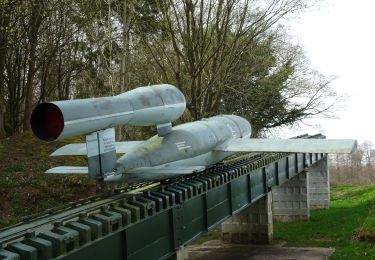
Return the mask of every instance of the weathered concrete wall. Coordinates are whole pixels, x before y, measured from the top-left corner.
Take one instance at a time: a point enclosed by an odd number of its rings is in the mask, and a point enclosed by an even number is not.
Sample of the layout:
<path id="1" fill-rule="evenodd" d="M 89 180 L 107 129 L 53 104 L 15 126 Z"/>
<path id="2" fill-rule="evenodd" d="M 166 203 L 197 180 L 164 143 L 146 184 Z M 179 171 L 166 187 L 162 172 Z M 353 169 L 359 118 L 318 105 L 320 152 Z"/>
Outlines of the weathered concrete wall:
<path id="1" fill-rule="evenodd" d="M 309 220 L 310 214 L 310 203 L 309 180 L 309 172 L 303 172 L 281 185 L 272 189 L 273 197 L 273 213 L 274 219 L 285 222 L 301 221 L 305 221 Z"/>
<path id="2" fill-rule="evenodd" d="M 319 161 L 313 165 L 308 169 L 309 174 L 310 194 L 310 208 L 329 208 L 330 204 L 330 184 L 329 167 L 327 158 Z"/>
<path id="3" fill-rule="evenodd" d="M 273 236 L 272 204 L 272 192 L 269 192 L 268 194 L 251 205 L 222 224 L 222 237 L 223 241 L 233 243 L 252 243 L 267 244 L 272 242 Z"/>
<path id="4" fill-rule="evenodd" d="M 189 258 L 188 254 L 188 250 L 187 250 L 186 246 L 180 246 L 180 247 L 173 256 L 169 257 L 168 260 L 188 260 Z"/>

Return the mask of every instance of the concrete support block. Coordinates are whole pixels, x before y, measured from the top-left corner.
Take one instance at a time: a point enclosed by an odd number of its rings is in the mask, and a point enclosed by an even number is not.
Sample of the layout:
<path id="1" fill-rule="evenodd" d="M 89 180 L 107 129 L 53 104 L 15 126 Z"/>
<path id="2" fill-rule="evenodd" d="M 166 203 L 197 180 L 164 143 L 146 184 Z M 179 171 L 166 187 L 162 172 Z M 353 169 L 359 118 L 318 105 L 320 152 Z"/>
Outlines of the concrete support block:
<path id="1" fill-rule="evenodd" d="M 270 191 L 267 195 L 258 200 L 242 211 L 231 217 L 230 219 L 223 223 L 221 227 L 222 231 L 222 237 L 223 241 L 231 243 L 249 243 L 268 244 L 272 242 L 273 236 L 272 204 L 272 194 Z"/>
<path id="2" fill-rule="evenodd" d="M 168 260 L 186 260 L 190 259 L 188 257 L 188 251 L 186 247 L 185 246 L 181 246 L 175 253 L 174 255 L 168 258 Z"/>
<path id="3" fill-rule="evenodd" d="M 330 188 L 329 167 L 327 158 L 324 159 L 319 161 L 313 165 L 308 169 L 309 174 L 310 194 L 310 208 L 329 208 L 330 204 Z"/>
<path id="4" fill-rule="evenodd" d="M 303 221 L 309 220 L 310 214 L 310 205 L 309 198 L 310 194 L 309 189 L 309 172 L 302 172 L 288 181 L 281 185 L 272 189 L 273 197 L 273 207 L 274 219 L 284 222 Z"/>

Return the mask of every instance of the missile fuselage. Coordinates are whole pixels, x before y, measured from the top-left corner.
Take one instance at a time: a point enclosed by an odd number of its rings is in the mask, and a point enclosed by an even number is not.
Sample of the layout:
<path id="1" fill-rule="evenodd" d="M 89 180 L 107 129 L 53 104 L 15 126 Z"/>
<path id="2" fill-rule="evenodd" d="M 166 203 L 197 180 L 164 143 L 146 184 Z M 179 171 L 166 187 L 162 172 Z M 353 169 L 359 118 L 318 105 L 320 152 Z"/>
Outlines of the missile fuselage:
<path id="1" fill-rule="evenodd" d="M 136 178 L 140 178 L 140 175 L 134 176 L 127 171 L 137 168 L 158 166 L 167 164 L 175 166 L 207 166 L 212 165 L 222 160 L 230 154 L 227 152 L 220 152 L 214 151 L 214 148 L 232 138 L 249 138 L 251 134 L 251 127 L 249 122 L 245 119 L 241 117 L 233 115 L 221 115 L 202 120 L 184 124 L 174 127 L 170 133 L 162 137 L 156 135 L 122 156 L 117 162 L 116 167 L 117 175 L 116 182 L 120 178 L 128 181 L 130 177 Z M 122 174 L 121 178 L 118 174 Z"/>
<path id="2" fill-rule="evenodd" d="M 44 103 L 37 106 L 33 111 L 31 118 L 31 126 L 34 133 L 37 137 L 45 141 L 53 141 L 76 135 L 85 134 L 120 125 L 147 126 L 169 123 L 179 118 L 185 110 L 186 106 L 186 101 L 182 92 L 172 85 L 164 84 L 145 87 L 140 87 L 116 96 L 84 99 L 69 100 Z"/>

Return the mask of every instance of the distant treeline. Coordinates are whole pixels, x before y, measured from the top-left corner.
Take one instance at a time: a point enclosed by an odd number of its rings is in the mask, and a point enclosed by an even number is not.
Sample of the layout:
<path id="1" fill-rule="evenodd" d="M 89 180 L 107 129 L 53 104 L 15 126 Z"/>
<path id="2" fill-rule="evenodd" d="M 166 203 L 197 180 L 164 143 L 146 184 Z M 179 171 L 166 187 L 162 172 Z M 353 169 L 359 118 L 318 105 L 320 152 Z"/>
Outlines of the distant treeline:
<path id="1" fill-rule="evenodd" d="M 375 150 L 373 144 L 368 141 L 363 142 L 365 143 L 360 144 L 357 150 L 353 153 L 348 155 L 344 154 L 331 155 L 330 158 L 330 180 L 331 184 L 357 184 L 366 184 L 375 183 Z"/>

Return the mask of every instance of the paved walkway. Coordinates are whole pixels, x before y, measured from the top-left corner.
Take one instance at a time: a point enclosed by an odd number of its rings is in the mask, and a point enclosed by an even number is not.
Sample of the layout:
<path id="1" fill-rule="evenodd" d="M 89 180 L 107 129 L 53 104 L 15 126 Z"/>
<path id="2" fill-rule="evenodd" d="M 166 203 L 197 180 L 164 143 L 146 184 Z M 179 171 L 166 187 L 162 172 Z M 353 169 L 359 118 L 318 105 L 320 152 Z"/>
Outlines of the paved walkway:
<path id="1" fill-rule="evenodd" d="M 310 247 L 306 248 L 296 247 L 290 247 L 255 245 L 250 245 L 226 244 L 218 240 L 212 240 L 199 245 L 194 245 L 188 246 L 188 252 L 189 260 L 225 260 L 229 259 L 242 260 L 267 260 L 271 259 L 280 260 L 320 260 L 327 259 L 334 252 L 334 248 L 316 248 Z"/>

